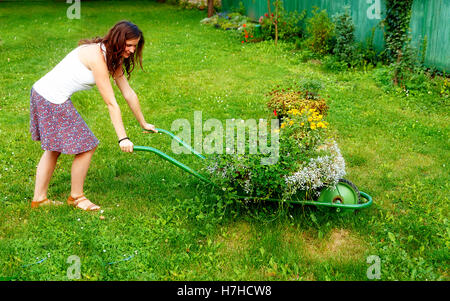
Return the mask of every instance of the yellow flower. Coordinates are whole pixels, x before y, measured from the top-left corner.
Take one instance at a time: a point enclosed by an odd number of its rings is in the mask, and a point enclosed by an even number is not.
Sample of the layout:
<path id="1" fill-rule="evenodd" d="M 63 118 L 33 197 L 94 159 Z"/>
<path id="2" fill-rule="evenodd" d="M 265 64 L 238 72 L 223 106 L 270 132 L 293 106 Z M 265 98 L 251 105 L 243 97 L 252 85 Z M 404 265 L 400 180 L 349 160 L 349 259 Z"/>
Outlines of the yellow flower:
<path id="1" fill-rule="evenodd" d="M 286 125 L 286 123 L 284 121 L 281 125 L 282 130 Z"/>
<path id="2" fill-rule="evenodd" d="M 308 117 L 308 122 L 310 122 L 314 119 L 312 117 Z"/>
<path id="3" fill-rule="evenodd" d="M 303 126 L 304 124 L 304 122 L 301 122 L 300 125 Z"/>
<path id="4" fill-rule="evenodd" d="M 289 120 L 289 124 L 290 126 L 294 124 L 294 121 L 292 119 L 290 122 Z"/>
<path id="5" fill-rule="evenodd" d="M 329 123 L 320 121 L 317 125 L 317 126 L 325 129 L 326 127 L 327 129 L 327 124 Z"/>
<path id="6" fill-rule="evenodd" d="M 311 122 L 310 127 L 313 131 L 314 130 L 316 129 L 316 124 L 313 122 Z"/>

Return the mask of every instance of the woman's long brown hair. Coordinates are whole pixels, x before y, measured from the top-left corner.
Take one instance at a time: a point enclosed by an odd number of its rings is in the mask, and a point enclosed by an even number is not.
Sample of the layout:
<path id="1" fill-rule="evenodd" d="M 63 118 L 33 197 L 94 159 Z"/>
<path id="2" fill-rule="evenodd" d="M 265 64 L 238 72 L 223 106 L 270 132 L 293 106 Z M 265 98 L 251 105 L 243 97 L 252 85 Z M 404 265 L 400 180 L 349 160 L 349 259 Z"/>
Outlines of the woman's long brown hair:
<path id="1" fill-rule="evenodd" d="M 144 70 L 142 64 L 142 52 L 145 41 L 142 31 L 134 24 L 128 21 L 124 20 L 115 24 L 104 37 L 96 37 L 92 39 L 83 39 L 79 41 L 78 45 L 94 43 L 103 43 L 106 49 L 107 67 L 110 74 L 114 77 L 116 71 L 120 66 L 123 74 L 127 73 L 127 78 L 129 79 L 133 70 L 134 70 L 136 58 L 138 58 L 141 69 Z M 140 38 L 135 52 L 130 55 L 129 57 L 124 59 L 122 55 L 125 50 L 127 40 L 137 39 Z"/>

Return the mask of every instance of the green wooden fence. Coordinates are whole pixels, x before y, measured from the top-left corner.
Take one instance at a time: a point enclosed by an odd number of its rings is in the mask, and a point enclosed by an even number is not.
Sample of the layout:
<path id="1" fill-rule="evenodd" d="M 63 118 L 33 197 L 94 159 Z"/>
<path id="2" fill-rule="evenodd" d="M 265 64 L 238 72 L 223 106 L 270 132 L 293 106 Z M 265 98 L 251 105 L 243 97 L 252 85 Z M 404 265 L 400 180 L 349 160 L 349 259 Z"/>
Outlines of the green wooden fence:
<path id="1" fill-rule="evenodd" d="M 427 41 L 427 45 L 425 59 L 425 64 L 430 67 L 434 67 L 443 71 L 450 72 L 450 0 L 414 0 L 412 8 L 410 27 L 411 31 L 412 43 L 419 50 L 425 37 Z M 358 41 L 366 42 L 375 27 L 375 33 L 373 42 L 375 48 L 379 50 L 383 49 L 384 41 L 383 30 L 379 23 L 385 18 L 385 0 L 283 0 L 284 6 L 287 11 L 301 11 L 306 10 L 309 17 L 314 6 L 316 6 L 327 11 L 330 16 L 343 11 L 348 7 L 355 25 L 355 37 Z M 241 1 L 245 5 L 247 15 L 256 20 L 261 16 L 268 12 L 267 4 L 267 0 L 222 0 L 222 6 L 224 11 L 230 11 L 234 8 L 238 8 Z"/>

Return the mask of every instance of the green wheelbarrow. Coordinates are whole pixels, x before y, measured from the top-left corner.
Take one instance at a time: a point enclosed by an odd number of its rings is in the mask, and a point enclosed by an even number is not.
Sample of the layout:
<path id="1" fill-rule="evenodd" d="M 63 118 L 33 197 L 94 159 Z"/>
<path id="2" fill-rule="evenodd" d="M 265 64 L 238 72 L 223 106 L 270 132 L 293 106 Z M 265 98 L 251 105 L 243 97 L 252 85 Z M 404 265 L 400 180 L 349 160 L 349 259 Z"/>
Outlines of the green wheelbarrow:
<path id="1" fill-rule="evenodd" d="M 265 201 L 284 202 L 303 205 L 312 205 L 317 207 L 334 208 L 338 212 L 342 211 L 343 212 L 357 210 L 369 207 L 373 202 L 372 197 L 363 191 L 359 191 L 357 187 L 351 182 L 345 179 L 340 179 L 337 185 L 332 189 L 327 188 L 320 191 L 320 194 L 317 200 L 307 200 L 306 196 L 306 192 L 299 192 L 294 197 L 289 200 L 285 200 L 270 198 L 264 198 Z M 205 176 L 196 171 L 159 150 L 155 148 L 147 146 L 134 146 L 134 151 L 144 151 L 153 153 L 164 159 L 206 183 L 220 189 L 216 184 L 211 181 Z M 174 139 L 186 148 L 194 155 L 202 160 L 206 159 L 205 157 L 196 151 L 188 144 L 172 133 L 166 130 L 157 128 L 158 133 L 167 135 Z M 254 197 L 242 196 L 243 199 L 251 199 Z"/>

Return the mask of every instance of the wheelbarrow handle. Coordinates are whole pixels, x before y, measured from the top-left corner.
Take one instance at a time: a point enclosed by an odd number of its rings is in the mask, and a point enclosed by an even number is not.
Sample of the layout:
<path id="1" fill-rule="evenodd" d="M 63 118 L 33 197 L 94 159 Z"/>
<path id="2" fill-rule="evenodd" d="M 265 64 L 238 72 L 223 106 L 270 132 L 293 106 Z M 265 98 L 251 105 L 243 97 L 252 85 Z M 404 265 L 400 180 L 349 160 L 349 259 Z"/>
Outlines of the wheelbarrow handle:
<path id="1" fill-rule="evenodd" d="M 159 133 L 163 133 L 171 137 L 177 141 L 190 151 L 192 153 L 196 156 L 202 159 L 205 159 L 205 157 L 199 153 L 188 144 L 182 140 L 177 136 L 169 131 L 164 129 L 156 128 L 156 129 Z"/>
<path id="2" fill-rule="evenodd" d="M 180 168 L 196 177 L 209 184 L 216 185 L 204 176 L 199 173 L 188 166 L 180 162 L 161 151 L 155 148 L 147 146 L 136 146 L 136 144 L 133 148 L 134 151 L 145 151 L 154 153 L 164 159 L 175 165 Z"/>

